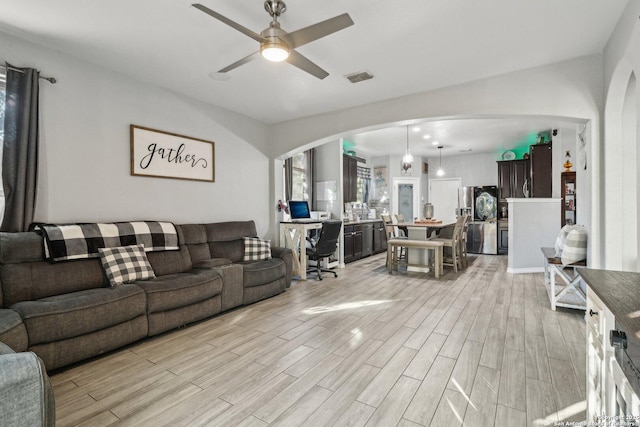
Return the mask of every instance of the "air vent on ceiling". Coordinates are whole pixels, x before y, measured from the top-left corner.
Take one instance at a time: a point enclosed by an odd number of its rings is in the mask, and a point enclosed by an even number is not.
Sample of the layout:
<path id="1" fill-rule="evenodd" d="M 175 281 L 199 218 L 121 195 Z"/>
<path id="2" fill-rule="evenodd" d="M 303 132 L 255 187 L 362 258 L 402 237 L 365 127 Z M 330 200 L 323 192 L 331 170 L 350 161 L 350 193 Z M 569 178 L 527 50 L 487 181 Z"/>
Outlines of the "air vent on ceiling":
<path id="1" fill-rule="evenodd" d="M 345 76 L 352 83 L 356 83 L 371 79 L 374 77 L 372 74 L 367 71 L 353 73 Z"/>

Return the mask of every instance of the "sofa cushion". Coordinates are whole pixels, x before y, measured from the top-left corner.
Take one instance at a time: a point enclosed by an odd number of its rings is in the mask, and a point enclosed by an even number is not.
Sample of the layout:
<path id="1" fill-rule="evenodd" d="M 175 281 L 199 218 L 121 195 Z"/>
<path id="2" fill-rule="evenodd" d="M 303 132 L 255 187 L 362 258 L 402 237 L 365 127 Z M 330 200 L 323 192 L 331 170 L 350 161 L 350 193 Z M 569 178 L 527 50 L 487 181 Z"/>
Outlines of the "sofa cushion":
<path id="1" fill-rule="evenodd" d="M 229 259 L 233 262 L 238 262 L 242 261 L 244 254 L 244 237 L 257 237 L 257 234 L 254 221 L 238 221 L 234 222 L 227 222 L 204 224 L 207 234 L 207 240 L 209 244 L 211 258 L 225 258 Z"/>
<path id="2" fill-rule="evenodd" d="M 234 264 L 229 259 L 221 258 L 211 258 L 199 262 L 192 267 L 195 269 L 205 269 L 226 266 Z"/>
<path id="3" fill-rule="evenodd" d="M 222 290 L 223 283 L 219 274 L 213 270 L 203 269 L 196 269 L 189 272 L 172 274 L 158 277 L 154 279 L 142 282 L 137 282 L 136 285 L 140 286 L 147 293 L 147 312 L 150 313 L 168 310 L 189 305 L 201 301 L 205 300 L 220 294 Z"/>
<path id="4" fill-rule="evenodd" d="M 243 276 L 244 288 L 263 285 L 269 283 L 286 276 L 286 267 L 284 261 L 279 258 L 271 258 L 271 259 L 259 261 L 243 262 L 239 263 L 243 266 Z"/>
<path id="5" fill-rule="evenodd" d="M 144 291 L 136 285 L 125 284 L 114 288 L 98 288 L 54 296 L 33 301 L 25 301 L 14 304 L 11 308 L 18 312 L 22 318 L 28 332 L 30 346 L 41 343 L 57 341 L 90 333 L 125 322 L 146 313 L 146 299 Z"/>
<path id="6" fill-rule="evenodd" d="M 4 306 L 8 307 L 20 301 L 31 301 L 52 296 L 96 288 L 102 288 L 108 285 L 106 278 L 99 259 L 92 259 L 72 261 L 52 264 L 46 261 L 28 262 L 12 264 L 0 264 L 0 281 L 4 298 Z"/>
<path id="7" fill-rule="evenodd" d="M 270 240 L 265 240 L 258 238 L 248 237 L 244 237 L 244 252 L 243 261 L 254 261 L 270 259 L 271 257 L 271 247 Z"/>
<path id="8" fill-rule="evenodd" d="M 116 286 L 125 283 L 132 283 L 136 281 L 151 279 L 156 277 L 146 256 L 143 245 L 133 245 L 129 246 L 110 248 L 99 248 L 98 250 L 101 262 L 111 286 Z"/>
<path id="9" fill-rule="evenodd" d="M 183 224 L 176 227 L 181 227 L 184 235 L 184 244 L 187 246 L 191 260 L 194 265 L 201 261 L 211 258 L 205 227 L 201 224 Z"/>

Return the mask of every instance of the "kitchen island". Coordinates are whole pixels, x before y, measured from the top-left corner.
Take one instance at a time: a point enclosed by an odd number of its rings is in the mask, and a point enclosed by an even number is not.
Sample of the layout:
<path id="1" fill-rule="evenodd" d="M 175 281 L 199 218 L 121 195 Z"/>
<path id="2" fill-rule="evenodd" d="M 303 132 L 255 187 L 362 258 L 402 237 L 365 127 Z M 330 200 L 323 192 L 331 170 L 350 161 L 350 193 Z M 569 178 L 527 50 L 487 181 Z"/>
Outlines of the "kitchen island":
<path id="1" fill-rule="evenodd" d="M 407 237 L 411 240 L 427 240 L 433 232 L 441 230 L 448 227 L 452 228 L 455 226 L 455 222 L 451 223 L 418 221 L 420 222 L 416 222 L 398 223 L 396 226 L 407 229 Z M 408 253 L 408 271 L 425 272 L 430 272 L 429 266 L 428 251 L 423 249 L 411 249 Z"/>

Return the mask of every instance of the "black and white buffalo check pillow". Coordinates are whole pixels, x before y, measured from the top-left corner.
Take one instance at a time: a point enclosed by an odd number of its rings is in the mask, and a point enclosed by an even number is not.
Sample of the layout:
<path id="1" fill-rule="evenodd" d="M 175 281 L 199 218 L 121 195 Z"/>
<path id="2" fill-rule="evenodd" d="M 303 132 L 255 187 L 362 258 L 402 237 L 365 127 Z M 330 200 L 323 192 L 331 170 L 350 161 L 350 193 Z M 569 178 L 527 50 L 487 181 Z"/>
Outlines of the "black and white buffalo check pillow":
<path id="1" fill-rule="evenodd" d="M 128 246 L 109 248 L 99 248 L 99 255 L 104 269 L 111 286 L 116 286 L 125 283 L 129 283 L 140 280 L 153 279 L 155 275 L 146 255 L 144 249 L 143 245 Z"/>
<path id="2" fill-rule="evenodd" d="M 243 261 L 251 261 L 271 259 L 271 255 L 270 240 L 263 240 L 258 238 L 244 237 L 244 248 L 245 246 Z"/>

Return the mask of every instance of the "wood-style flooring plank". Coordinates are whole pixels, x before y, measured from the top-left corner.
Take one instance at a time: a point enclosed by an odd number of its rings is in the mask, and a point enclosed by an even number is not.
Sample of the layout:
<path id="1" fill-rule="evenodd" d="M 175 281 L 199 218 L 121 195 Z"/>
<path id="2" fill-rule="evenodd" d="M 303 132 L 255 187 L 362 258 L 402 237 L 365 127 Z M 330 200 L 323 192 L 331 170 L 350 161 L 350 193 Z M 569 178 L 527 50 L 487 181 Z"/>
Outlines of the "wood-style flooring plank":
<path id="1" fill-rule="evenodd" d="M 492 426 L 495 422 L 499 383 L 500 383 L 500 371 L 483 366 L 479 366 L 477 372 L 470 398 L 465 415 L 464 422 L 464 426 L 477 427 Z"/>
<path id="2" fill-rule="evenodd" d="M 483 348 L 482 344 L 471 340 L 465 342 L 462 350 L 457 360 L 449 382 L 447 388 L 460 392 L 467 396 L 471 395 L 473 384 L 475 380 Z"/>
<path id="3" fill-rule="evenodd" d="M 422 382 L 406 376 L 401 376 L 369 419 L 366 425 L 371 427 L 380 426 L 391 426 L 395 425 L 399 422 L 421 383 Z"/>
<path id="4" fill-rule="evenodd" d="M 446 387 L 455 364 L 455 360 L 439 356 L 438 355 L 427 375 L 415 394 L 411 403 L 405 412 L 404 417 L 408 420 L 425 426 L 429 425 L 432 418 L 435 413 L 442 395 Z"/>
<path id="5" fill-rule="evenodd" d="M 506 406 L 523 411 L 526 409 L 525 364 L 524 352 L 509 349 L 505 349 L 501 372 L 498 402 Z"/>
<path id="6" fill-rule="evenodd" d="M 367 386 L 357 398 L 358 401 L 372 406 L 377 407 L 391 389 L 407 367 L 416 354 L 415 350 L 404 347 L 401 347 L 386 365 L 381 369 L 377 375 Z"/>
<path id="7" fill-rule="evenodd" d="M 467 396 L 457 391 L 446 389 L 443 394 L 432 420 L 429 425 L 431 427 L 451 427 L 462 426 L 468 402 Z"/>
<path id="8" fill-rule="evenodd" d="M 521 411 L 499 404 L 498 403 L 496 414 L 495 427 L 526 427 L 527 425 L 526 412 Z"/>
<path id="9" fill-rule="evenodd" d="M 246 427 L 327 425 L 346 426 L 379 425 L 414 427 L 466 425 L 511 426 L 546 424 L 583 418 L 586 376 L 584 311 L 563 309 L 551 310 L 541 274 L 512 275 L 506 272 L 507 260 L 504 256 L 470 255 L 470 266 L 456 274 L 449 268 L 438 281 L 430 274 L 401 271 L 391 276 L 386 272 L 384 255 L 376 255 L 347 265 L 335 279 L 297 281 L 283 294 L 133 344 L 128 347 L 52 373 L 51 380 L 56 397 L 58 426 L 101 425 L 242 426 Z"/>
<path id="10" fill-rule="evenodd" d="M 411 362 L 405 370 L 404 375 L 420 380 L 424 379 L 431 367 L 447 338 L 446 336 L 432 333 L 427 340 L 417 353 Z"/>

